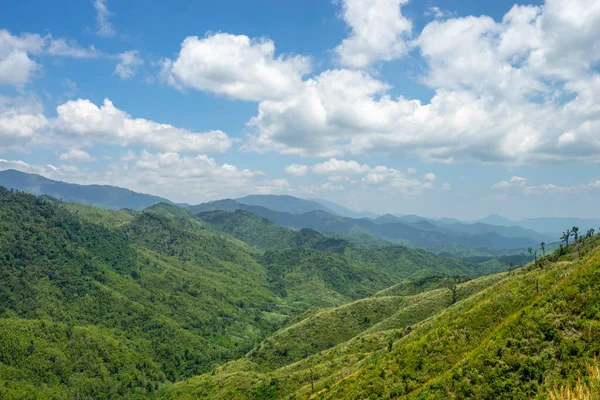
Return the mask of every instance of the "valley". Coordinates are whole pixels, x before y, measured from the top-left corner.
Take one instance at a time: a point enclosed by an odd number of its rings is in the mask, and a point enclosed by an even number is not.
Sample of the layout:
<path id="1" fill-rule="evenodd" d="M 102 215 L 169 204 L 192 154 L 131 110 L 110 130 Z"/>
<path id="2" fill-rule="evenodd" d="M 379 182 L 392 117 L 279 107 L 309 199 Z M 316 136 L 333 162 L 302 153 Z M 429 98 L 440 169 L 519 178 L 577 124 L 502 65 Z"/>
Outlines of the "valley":
<path id="1" fill-rule="evenodd" d="M 293 199 L 295 214 L 227 200 L 191 206 L 159 201 L 147 207 L 111 209 L 56 199 L 44 193 L 39 196 L 0 187 L 0 257 L 2 261 L 0 301 L 0 398 L 209 398 L 213 399 L 344 398 L 491 398 L 507 392 L 514 396 L 546 396 L 556 383 L 570 388 L 584 362 L 600 354 L 595 310 L 600 252 L 597 236 L 582 235 L 577 242 L 532 258 L 485 241 L 489 233 L 518 248 L 547 237 L 534 231 L 475 223 L 452 222 L 447 225 L 423 218 L 387 216 L 357 219 L 339 216 L 301 199 Z M 446 249 L 402 245 L 380 233 L 419 230 L 422 240 L 435 241 L 454 233 L 463 240 L 482 236 L 474 246 L 453 247 L 462 257 L 426 251 Z M 266 197 L 272 207 L 281 208 L 290 198 Z M 80 196 L 92 196 L 82 186 Z"/>

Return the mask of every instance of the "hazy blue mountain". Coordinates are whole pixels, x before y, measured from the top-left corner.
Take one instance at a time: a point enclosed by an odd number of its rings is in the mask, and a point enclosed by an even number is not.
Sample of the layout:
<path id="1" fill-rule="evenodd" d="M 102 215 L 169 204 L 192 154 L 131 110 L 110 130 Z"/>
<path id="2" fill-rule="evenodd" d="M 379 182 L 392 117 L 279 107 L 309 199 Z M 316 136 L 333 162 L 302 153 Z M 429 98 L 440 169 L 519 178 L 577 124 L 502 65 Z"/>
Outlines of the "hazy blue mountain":
<path id="1" fill-rule="evenodd" d="M 108 209 L 117 209 L 126 208 L 139 210 L 161 202 L 175 204 L 169 200 L 152 195 L 135 192 L 128 189 L 106 185 L 81 185 L 52 180 L 36 174 L 28 174 L 14 169 L 0 171 L 0 186 L 37 195 L 48 195 L 64 201 L 73 202 L 96 206 Z"/>
<path id="2" fill-rule="evenodd" d="M 580 228 L 580 232 L 584 232 L 590 229 L 594 229 L 599 232 L 600 226 L 600 219 L 565 218 L 533 218 L 531 219 L 525 219 L 517 222 L 517 225 L 527 229 L 531 229 L 540 232 L 544 232 L 553 235 L 554 239 L 558 239 L 561 233 L 567 229 L 569 229 L 574 226 L 578 226 Z"/>
<path id="3" fill-rule="evenodd" d="M 515 226 L 516 222 L 501 216 L 494 214 L 492 214 L 482 219 L 475 221 L 492 225 L 503 226 L 507 227 L 510 226 Z"/>
<path id="4" fill-rule="evenodd" d="M 370 212 L 360 212 L 354 211 L 340 205 L 327 200 L 321 199 L 310 199 L 321 204 L 338 215 L 351 218 L 378 218 L 378 214 Z"/>
<path id="5" fill-rule="evenodd" d="M 490 233 L 494 233 L 511 238 L 521 238 L 526 237 L 539 242 L 545 241 L 548 242 L 556 239 L 547 234 L 540 233 L 530 229 L 526 229 L 519 226 L 498 226 L 489 224 L 479 223 L 469 224 L 459 223 L 444 225 L 444 228 L 448 230 L 475 235 Z"/>
<path id="6" fill-rule="evenodd" d="M 248 205 L 264 207 L 274 211 L 285 212 L 293 214 L 301 214 L 317 210 L 326 211 L 331 213 L 335 213 L 334 211 L 315 201 L 308 200 L 286 195 L 250 195 L 235 199 L 237 202 Z"/>
<path id="7" fill-rule="evenodd" d="M 600 219 L 588 218 L 568 218 L 549 217 L 531 218 L 519 220 L 512 220 L 496 215 L 491 215 L 475 222 L 480 222 L 493 225 L 509 227 L 520 227 L 524 229 L 532 230 L 546 235 L 550 235 L 553 239 L 557 239 L 560 234 L 566 230 L 574 226 L 578 226 L 581 232 L 592 228 L 598 231 L 600 228 Z"/>
<path id="8" fill-rule="evenodd" d="M 332 233 L 356 235 L 371 235 L 393 241 L 396 243 L 425 248 L 437 246 L 449 246 L 488 247 L 504 249 L 519 249 L 539 245 L 538 237 L 532 238 L 525 236 L 511 235 L 511 237 L 503 236 L 492 229 L 475 234 L 446 229 L 422 218 L 415 224 L 409 224 L 401 221 L 380 223 L 367 219 L 355 219 L 338 216 L 322 210 L 317 210 L 302 214 L 296 214 L 281 212 L 258 206 L 252 206 L 228 199 L 219 201 L 206 203 L 190 207 L 190 211 L 196 214 L 209 211 L 220 210 L 232 212 L 240 209 L 248 211 L 282 226 L 297 229 L 310 228 L 326 233 Z"/>
<path id="9" fill-rule="evenodd" d="M 399 222 L 400 220 L 401 219 L 397 216 L 390 214 L 385 214 L 373 220 L 375 222 L 379 224 L 386 223 L 395 222 Z"/>

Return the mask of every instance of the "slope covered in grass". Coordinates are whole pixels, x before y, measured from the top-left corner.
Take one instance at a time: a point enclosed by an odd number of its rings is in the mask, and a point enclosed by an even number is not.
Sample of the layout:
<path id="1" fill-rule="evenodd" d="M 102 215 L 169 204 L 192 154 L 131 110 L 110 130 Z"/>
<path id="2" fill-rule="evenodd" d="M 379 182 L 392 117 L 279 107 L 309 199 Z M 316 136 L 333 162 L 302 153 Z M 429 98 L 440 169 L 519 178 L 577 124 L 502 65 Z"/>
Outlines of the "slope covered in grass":
<path id="1" fill-rule="evenodd" d="M 160 398 L 191 398 L 209 393 L 211 398 L 316 398 L 337 399 L 392 398 L 425 399 L 456 398 L 494 399 L 547 398 L 554 387 L 573 387 L 586 363 L 600 353 L 600 328 L 598 324 L 600 297 L 600 250 L 598 237 L 576 246 L 571 245 L 566 255 L 553 254 L 543 259 L 542 268 L 531 264 L 513 272 L 472 280 L 458 286 L 472 288 L 453 305 L 447 304 L 430 316 L 423 314 L 419 321 L 408 321 L 398 316 L 415 303 L 404 307 L 401 302 L 395 303 L 397 312 L 354 336 L 328 349 L 270 368 L 252 361 L 258 354 L 256 349 L 242 361 L 237 361 L 216 370 L 213 374 L 196 377 L 164 389 Z M 325 310 L 279 332 L 264 342 L 284 340 L 288 330 L 303 328 L 305 341 L 321 343 L 321 339 L 312 337 L 308 332 L 315 334 L 320 330 L 310 328 L 321 318 L 329 330 L 340 329 L 352 314 L 343 310 L 355 307 L 359 315 L 375 311 L 369 307 L 360 312 L 361 307 L 349 304 L 330 311 Z M 451 290 L 438 289 L 416 295 L 433 302 L 438 292 L 448 299 Z M 385 302 L 389 302 L 390 296 L 379 296 L 382 313 L 386 312 Z M 298 334 L 290 342 L 303 342 L 302 335 Z M 267 359 L 283 354 L 275 349 Z M 358 319 L 351 317 L 350 326 L 356 326 Z M 407 312 L 404 317 L 415 318 L 415 312 Z M 323 333 L 323 342 L 329 333 Z"/>

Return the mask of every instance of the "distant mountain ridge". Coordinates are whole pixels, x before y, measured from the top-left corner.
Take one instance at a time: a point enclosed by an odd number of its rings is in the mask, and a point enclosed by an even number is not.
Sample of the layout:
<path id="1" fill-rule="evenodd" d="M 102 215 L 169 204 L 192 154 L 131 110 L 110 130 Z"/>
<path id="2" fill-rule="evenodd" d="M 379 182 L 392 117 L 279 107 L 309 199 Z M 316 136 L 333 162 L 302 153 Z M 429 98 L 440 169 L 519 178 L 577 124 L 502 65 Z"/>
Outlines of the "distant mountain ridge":
<path id="1" fill-rule="evenodd" d="M 0 171 L 0 186 L 37 195 L 47 195 L 68 202 L 75 202 L 110 209 L 117 209 L 126 208 L 140 210 L 161 202 L 171 204 L 176 204 L 167 199 L 157 196 L 135 192 L 128 189 L 107 185 L 82 185 L 53 180 L 39 175 L 26 173 L 12 169 Z M 186 204 L 179 204 L 186 207 Z"/>
<path id="2" fill-rule="evenodd" d="M 535 232 L 526 231 L 521 228 L 513 228 L 494 227 L 490 225 L 461 225 L 460 228 L 442 224 L 437 225 L 423 218 L 416 219 L 414 224 L 403 222 L 401 217 L 389 216 L 378 222 L 370 219 L 355 219 L 338 216 L 323 210 L 316 210 L 301 214 L 295 214 L 276 211 L 260 206 L 254 206 L 237 202 L 231 199 L 226 199 L 188 207 L 189 211 L 195 214 L 220 210 L 231 212 L 239 210 L 245 210 L 284 227 L 299 229 L 308 228 L 327 233 L 350 234 L 355 235 L 368 234 L 394 241 L 395 243 L 425 248 L 437 246 L 460 246 L 501 249 L 523 249 L 530 246 L 535 247 L 539 246 L 540 241 L 544 241 L 550 238 Z M 497 232 L 504 231 L 504 235 Z"/>
<path id="3" fill-rule="evenodd" d="M 331 213 L 336 213 L 317 201 L 307 200 L 287 195 L 248 195 L 234 200 L 239 203 L 267 208 L 274 211 L 285 212 L 293 214 L 301 214 L 317 210 L 325 211 Z"/>
<path id="4" fill-rule="evenodd" d="M 528 218 L 520 220 L 512 220 L 496 215 L 491 215 L 482 219 L 475 221 L 499 226 L 510 227 L 519 227 L 550 235 L 558 239 L 558 235 L 567 229 L 576 226 L 580 228 L 580 232 L 584 232 L 590 229 L 595 229 L 597 232 L 600 228 L 600 219 L 594 218 L 572 218 L 550 217 Z"/>

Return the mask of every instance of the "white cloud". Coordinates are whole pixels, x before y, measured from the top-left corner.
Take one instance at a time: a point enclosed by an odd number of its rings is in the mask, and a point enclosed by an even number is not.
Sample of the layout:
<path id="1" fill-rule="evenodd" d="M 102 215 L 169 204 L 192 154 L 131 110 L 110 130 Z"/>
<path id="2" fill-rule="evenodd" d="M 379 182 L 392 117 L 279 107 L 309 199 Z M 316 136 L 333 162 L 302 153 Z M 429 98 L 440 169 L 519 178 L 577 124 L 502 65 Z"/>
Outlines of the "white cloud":
<path id="1" fill-rule="evenodd" d="M 433 173 L 427 173 L 424 177 L 425 181 L 434 182 L 435 182 L 437 178 L 435 174 Z"/>
<path id="2" fill-rule="evenodd" d="M 425 189 L 434 188 L 435 175 L 427 174 L 423 181 L 408 177 L 409 170 L 405 171 L 384 166 L 371 167 L 365 164 L 361 164 L 354 160 L 339 160 L 333 157 L 330 160 L 310 166 L 293 164 L 287 173 L 301 171 L 303 176 L 309 171 L 318 176 L 326 176 L 330 182 L 316 184 L 308 186 L 299 186 L 298 191 L 315 194 L 321 191 L 335 191 L 344 190 L 344 186 L 339 183 L 350 182 L 354 188 L 360 187 L 370 193 L 377 191 L 395 191 L 402 195 L 413 195 L 421 193 Z"/>
<path id="3" fill-rule="evenodd" d="M 4 29 L 0 29 L 0 85 L 7 84 L 5 85 L 22 86 L 27 84 L 32 76 L 41 67 L 37 63 L 30 58 L 30 54 L 40 54 L 44 45 L 44 40 L 40 35 L 26 33 L 20 36 L 14 36 Z"/>
<path id="4" fill-rule="evenodd" d="M 132 51 L 128 51 L 118 54 L 117 57 L 119 61 L 115 68 L 114 73 L 118 75 L 122 79 L 127 79 L 135 75 L 137 67 L 143 64 L 143 60 L 139 57 L 139 53 L 136 49 Z"/>
<path id="5" fill-rule="evenodd" d="M 60 38 L 59 39 L 51 40 L 50 39 L 49 46 L 46 51 L 47 54 L 55 56 L 62 56 L 76 58 L 94 58 L 99 57 L 104 55 L 101 51 L 97 50 L 94 46 L 90 46 L 87 48 L 83 48 L 74 41 Z"/>
<path id="6" fill-rule="evenodd" d="M 0 29 L 0 85 L 4 84 L 13 86 L 22 87 L 27 84 L 36 73 L 42 69 L 42 66 L 35 61 L 32 57 L 44 54 L 61 57 L 82 58 L 86 58 L 107 57 L 107 55 L 92 46 L 85 48 L 79 45 L 77 42 L 63 38 L 53 39 L 51 34 L 42 37 L 38 34 L 24 33 L 19 36 L 13 35 L 5 29 Z"/>
<path id="7" fill-rule="evenodd" d="M 48 122 L 43 113 L 43 107 L 41 103 L 35 99 L 27 98 L 12 98 L 0 96 L 0 150 L 15 147 L 21 147 L 29 143 L 35 139 L 36 133 L 47 126 Z"/>
<path id="8" fill-rule="evenodd" d="M 130 187 L 140 191 L 159 194 L 175 201 L 185 201 L 194 203 L 219 198 L 236 197 L 270 187 L 281 186 L 283 182 L 263 181 L 261 172 L 238 168 L 233 165 L 225 163 L 219 164 L 214 159 L 202 154 L 195 156 L 182 156 L 174 152 L 154 153 L 144 151 L 139 154 L 131 154 L 125 162 L 122 157 L 121 162 L 112 164 L 109 168 L 105 179 L 109 182 L 119 182 L 120 186 Z"/>
<path id="9" fill-rule="evenodd" d="M 57 135 L 76 140 L 82 144 L 95 142 L 113 144 L 122 146 L 137 145 L 162 151 L 181 152 L 224 152 L 231 146 L 232 141 L 223 131 L 212 131 L 204 133 L 198 133 L 187 130 L 141 118 L 133 118 L 125 112 L 115 107 L 109 99 L 105 99 L 103 105 L 99 107 L 89 100 L 80 99 L 73 101 L 69 101 L 57 107 L 58 117 L 52 121 L 53 130 Z"/>
<path id="10" fill-rule="evenodd" d="M 398 58 L 406 53 L 409 47 L 405 40 L 410 35 L 412 27 L 411 21 L 402 15 L 400 7 L 408 2 L 408 0 L 342 0 L 342 17 L 351 30 L 351 35 L 340 44 L 335 50 L 342 64 L 351 67 L 364 68 L 380 60 L 387 61 Z"/>
<path id="11" fill-rule="evenodd" d="M 70 148 L 67 152 L 63 153 L 58 158 L 63 161 L 87 162 L 89 162 L 97 160 L 87 152 L 83 150 L 76 148 Z"/>
<path id="12" fill-rule="evenodd" d="M 360 174 L 365 172 L 369 170 L 369 165 L 362 165 L 357 162 L 353 160 L 350 161 L 338 160 L 336 158 L 332 158 L 325 162 L 317 164 L 312 167 L 312 171 L 316 174 L 322 175 L 341 174 Z"/>
<path id="13" fill-rule="evenodd" d="M 188 37 L 183 41 L 179 55 L 175 61 L 164 60 L 162 77 L 173 86 L 183 88 L 187 87 L 245 100 L 259 100 L 278 98 L 295 93 L 302 85 L 302 77 L 310 71 L 310 61 L 307 57 L 281 55 L 275 58 L 275 47 L 272 41 L 264 38 L 252 39 L 243 35 L 238 36 L 225 33 L 217 33 L 201 38 L 194 36 Z"/>
<path id="14" fill-rule="evenodd" d="M 284 192 L 289 189 L 289 184 L 284 179 L 264 180 L 262 172 L 239 168 L 226 163 L 220 164 L 206 155 L 184 156 L 172 152 L 154 153 L 143 151 L 139 154 L 133 153 L 129 159 L 110 164 L 103 170 L 89 169 L 66 164 L 54 165 L 37 165 L 18 160 L 8 160 L 0 159 L 0 170 L 15 169 L 25 172 L 38 174 L 54 179 L 81 184 L 107 184 L 129 188 L 135 191 L 163 196 L 174 201 L 190 202 L 195 204 L 205 201 L 221 198 L 242 196 L 251 193 L 273 193 Z"/>
<path id="15" fill-rule="evenodd" d="M 544 6 L 514 6 L 499 23 L 487 16 L 436 20 L 428 23 L 414 43 L 428 65 L 423 81 L 435 91 L 428 103 L 401 97 L 392 98 L 387 84 L 364 72 L 341 69 L 326 71 L 304 82 L 303 88 L 287 98 L 260 102 L 257 114 L 247 124 L 254 131 L 246 148 L 261 152 L 270 151 L 307 156 L 341 156 L 347 154 L 383 154 L 399 157 L 415 154 L 428 161 L 445 162 L 467 161 L 514 164 L 559 163 L 578 161 L 599 162 L 600 155 L 600 107 L 597 100 L 600 96 L 600 75 L 595 68 L 600 64 L 600 7 L 588 0 L 548 0 Z"/>
<path id="16" fill-rule="evenodd" d="M 519 193 L 530 195 L 565 194 L 574 194 L 591 190 L 600 189 L 600 180 L 585 184 L 567 186 L 563 186 L 551 183 L 547 184 L 534 185 L 529 183 L 528 179 L 522 177 L 514 176 L 509 180 L 504 180 L 497 183 L 492 186 L 493 189 L 501 189 L 505 191 L 514 190 Z"/>
<path id="17" fill-rule="evenodd" d="M 96 10 L 96 20 L 98 25 L 97 34 L 98 36 L 110 38 L 116 36 L 116 30 L 112 24 L 108 19 L 115 14 L 109 10 L 107 6 L 107 0 L 94 0 L 94 6 Z"/>
<path id="18" fill-rule="evenodd" d="M 447 18 L 451 17 L 456 15 L 456 14 L 447 10 L 441 9 L 440 7 L 434 6 L 429 8 L 425 11 L 424 15 L 429 17 L 433 17 L 438 19 Z"/>
<path id="19" fill-rule="evenodd" d="M 286 166 L 284 170 L 288 174 L 294 176 L 305 176 L 308 171 L 309 167 L 305 165 L 293 164 Z"/>
<path id="20" fill-rule="evenodd" d="M 497 183 L 492 186 L 493 189 L 505 189 L 513 187 L 524 187 L 528 184 L 528 180 L 525 178 L 517 176 L 513 176 L 507 181 L 504 180 Z"/>

